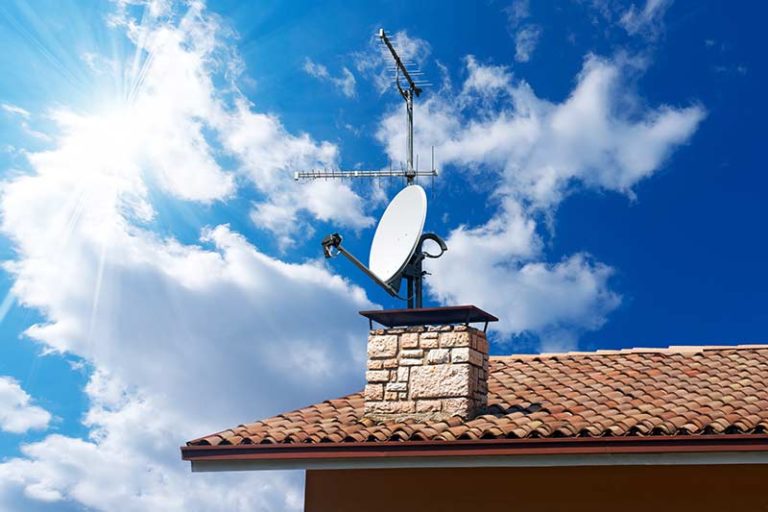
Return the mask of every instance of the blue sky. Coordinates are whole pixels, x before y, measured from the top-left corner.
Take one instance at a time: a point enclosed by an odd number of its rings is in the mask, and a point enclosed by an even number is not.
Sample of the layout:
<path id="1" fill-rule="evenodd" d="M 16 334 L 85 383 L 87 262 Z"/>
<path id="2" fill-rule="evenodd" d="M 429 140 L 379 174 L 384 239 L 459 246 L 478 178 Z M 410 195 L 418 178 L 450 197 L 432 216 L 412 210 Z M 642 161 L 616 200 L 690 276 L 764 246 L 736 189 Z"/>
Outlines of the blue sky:
<path id="1" fill-rule="evenodd" d="M 301 474 L 191 475 L 176 450 L 188 438 L 358 389 L 362 383 L 366 322 L 355 313 L 362 308 L 399 306 L 342 259 L 323 262 L 318 241 L 328 232 L 341 231 L 349 248 L 365 260 L 377 219 L 402 182 L 293 183 L 292 173 L 306 168 L 383 168 L 404 158 L 402 101 L 386 80 L 384 60 L 373 36 L 383 26 L 404 54 L 418 62 L 433 84 L 416 103 L 416 148 L 425 167 L 434 144 L 441 175 L 422 182 L 430 199 L 427 227 L 447 239 L 450 251 L 429 268 L 430 304 L 475 303 L 502 318 L 492 333 L 494 353 L 703 344 L 765 342 L 767 288 L 763 148 L 766 84 L 759 27 L 764 8 L 736 9 L 727 2 L 613 1 L 378 2 L 191 2 L 120 0 L 67 2 L 5 2 L 0 8 L 0 171 L 0 253 L 5 264 L 0 284 L 0 506 L 9 510 L 218 510 L 293 510 L 302 508 Z"/>

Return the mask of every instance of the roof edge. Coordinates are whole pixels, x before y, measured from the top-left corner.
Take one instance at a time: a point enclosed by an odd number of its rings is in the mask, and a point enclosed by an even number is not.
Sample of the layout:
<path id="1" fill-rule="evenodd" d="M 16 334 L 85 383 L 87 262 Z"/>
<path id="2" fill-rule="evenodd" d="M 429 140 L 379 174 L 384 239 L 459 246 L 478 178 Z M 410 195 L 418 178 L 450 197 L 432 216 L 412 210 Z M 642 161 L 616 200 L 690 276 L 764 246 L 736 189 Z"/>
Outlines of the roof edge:
<path id="1" fill-rule="evenodd" d="M 768 451 L 757 452 L 663 453 L 604 454 L 570 455 L 526 455 L 467 457 L 402 457 L 347 459 L 333 459 L 249 460 L 196 460 L 191 462 L 192 472 L 254 471 L 289 470 L 337 470 L 418 468 L 422 469 L 437 468 L 504 468 L 614 466 L 731 465 L 768 465 Z"/>
<path id="2" fill-rule="evenodd" d="M 666 347 L 636 347 L 616 349 L 597 349 L 593 351 L 576 351 L 554 352 L 530 353 L 495 355 L 491 355 L 490 358 L 501 361 L 510 360 L 527 360 L 539 358 L 547 358 L 593 356 L 603 356 L 637 354 L 694 355 L 709 351 L 734 350 L 763 350 L 768 349 L 768 343 L 764 344 L 713 345 L 670 345 Z"/>
<path id="3" fill-rule="evenodd" d="M 297 468 L 310 468 L 313 462 L 328 461 L 364 461 L 394 459 L 425 459 L 438 460 L 442 458 L 462 459 L 519 456 L 577 456 L 602 455 L 728 453 L 768 452 L 768 434 L 729 434 L 725 435 L 690 435 L 639 437 L 557 438 L 493 439 L 446 441 L 406 441 L 325 443 L 315 444 L 256 444 L 217 446 L 185 446 L 181 448 L 182 458 L 197 464 L 245 462 L 276 463 Z"/>

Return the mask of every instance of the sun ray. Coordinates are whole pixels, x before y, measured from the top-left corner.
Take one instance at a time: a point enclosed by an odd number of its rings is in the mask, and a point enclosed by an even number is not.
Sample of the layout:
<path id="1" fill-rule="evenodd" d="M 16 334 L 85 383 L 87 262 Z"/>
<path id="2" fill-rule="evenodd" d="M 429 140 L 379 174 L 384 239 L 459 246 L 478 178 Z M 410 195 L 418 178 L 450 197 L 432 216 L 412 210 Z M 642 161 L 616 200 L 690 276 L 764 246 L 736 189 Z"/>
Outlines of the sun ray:
<path id="1" fill-rule="evenodd" d="M 16 300 L 11 288 L 5 296 L 0 304 L 0 326 L 11 309 L 15 304 Z"/>

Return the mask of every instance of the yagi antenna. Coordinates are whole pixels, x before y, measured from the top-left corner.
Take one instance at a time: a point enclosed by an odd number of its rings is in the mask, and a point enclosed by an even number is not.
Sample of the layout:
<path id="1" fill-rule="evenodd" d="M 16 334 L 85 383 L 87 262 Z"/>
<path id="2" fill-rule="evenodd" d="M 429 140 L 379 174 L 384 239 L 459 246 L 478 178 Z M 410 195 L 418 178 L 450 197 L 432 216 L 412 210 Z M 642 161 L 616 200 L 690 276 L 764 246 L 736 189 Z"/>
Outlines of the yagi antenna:
<path id="1" fill-rule="evenodd" d="M 368 267 L 342 246 L 342 237 L 338 232 L 324 237 L 322 244 L 325 257 L 329 258 L 342 254 L 392 296 L 407 301 L 408 308 L 423 308 L 423 277 L 428 273 L 423 270 L 424 258 L 439 258 L 447 249 L 445 242 L 436 234 L 423 232 L 427 209 L 427 198 L 423 188 L 414 183 L 416 176 L 438 176 L 434 164 L 434 146 L 432 150 L 432 170 L 421 171 L 414 165 L 413 136 L 413 100 L 421 94 L 424 83 L 413 78 L 422 74 L 417 70 L 408 70 L 382 28 L 378 34 L 381 41 L 387 48 L 394 61 L 395 85 L 406 103 L 407 129 L 406 167 L 400 170 L 361 170 L 316 170 L 295 172 L 295 179 L 375 178 L 384 177 L 405 177 L 408 185 L 395 196 L 386 209 L 377 227 L 371 246 Z M 435 254 L 424 250 L 422 245 L 428 241 L 436 243 L 441 252 Z M 399 294 L 402 278 L 407 280 L 407 294 L 404 298 Z"/>
<path id="2" fill-rule="evenodd" d="M 294 177 L 296 181 L 304 179 L 372 178 L 389 177 L 405 177 L 409 185 L 414 183 L 415 177 L 434 177 L 438 175 L 438 171 L 434 167 L 434 156 L 433 160 L 433 167 L 428 171 L 421 171 L 414 166 L 413 119 L 413 100 L 423 92 L 422 87 L 430 85 L 413 76 L 420 77 L 423 73 L 418 70 L 409 70 L 398 54 L 384 30 L 380 29 L 378 36 L 381 42 L 388 50 L 394 62 L 394 66 L 390 69 L 395 73 L 394 82 L 398 91 L 406 103 L 407 127 L 406 164 L 405 168 L 398 170 L 324 170 L 312 170 L 295 172 Z"/>
<path id="3" fill-rule="evenodd" d="M 407 161 L 406 176 L 408 184 L 412 183 L 417 171 L 414 167 L 413 162 L 413 102 L 414 96 L 419 96 L 422 91 L 414 82 L 408 70 L 401 60 L 386 34 L 383 28 L 379 30 L 379 38 L 388 49 L 396 65 L 395 79 L 395 83 L 399 92 L 406 102 L 407 124 Z M 408 87 L 404 89 L 400 79 L 401 74 L 406 80 Z"/>

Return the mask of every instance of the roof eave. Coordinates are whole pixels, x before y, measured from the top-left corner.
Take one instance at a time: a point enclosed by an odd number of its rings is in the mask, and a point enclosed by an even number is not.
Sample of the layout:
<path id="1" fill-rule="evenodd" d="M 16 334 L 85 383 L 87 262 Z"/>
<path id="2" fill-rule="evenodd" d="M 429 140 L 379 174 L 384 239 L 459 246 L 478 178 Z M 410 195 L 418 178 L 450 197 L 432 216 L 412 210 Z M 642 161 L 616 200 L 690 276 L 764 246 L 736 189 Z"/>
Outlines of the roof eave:
<path id="1" fill-rule="evenodd" d="M 181 447 L 182 458 L 191 462 L 193 471 L 261 470 L 276 469 L 328 469 L 426 467 L 484 467 L 547 466 L 667 464 L 768 464 L 768 434 L 731 434 L 722 435 L 627 437 L 492 439 L 446 441 L 360 442 L 308 444 L 275 444 Z"/>

